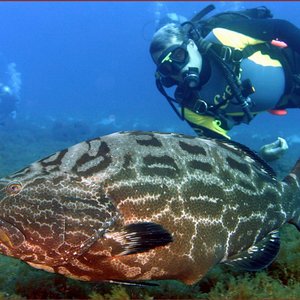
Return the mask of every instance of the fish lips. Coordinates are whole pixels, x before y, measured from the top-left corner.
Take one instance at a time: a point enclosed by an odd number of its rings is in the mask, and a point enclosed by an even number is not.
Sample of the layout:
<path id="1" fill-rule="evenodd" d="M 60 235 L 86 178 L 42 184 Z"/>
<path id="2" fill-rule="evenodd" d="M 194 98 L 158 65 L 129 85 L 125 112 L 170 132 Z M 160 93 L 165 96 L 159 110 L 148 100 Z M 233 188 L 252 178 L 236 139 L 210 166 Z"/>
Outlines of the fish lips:
<path id="1" fill-rule="evenodd" d="M 25 237 L 23 233 L 16 227 L 2 219 L 0 219 L 0 251 L 4 253 L 9 255 L 10 251 L 11 250 L 19 248 L 25 241 Z"/>

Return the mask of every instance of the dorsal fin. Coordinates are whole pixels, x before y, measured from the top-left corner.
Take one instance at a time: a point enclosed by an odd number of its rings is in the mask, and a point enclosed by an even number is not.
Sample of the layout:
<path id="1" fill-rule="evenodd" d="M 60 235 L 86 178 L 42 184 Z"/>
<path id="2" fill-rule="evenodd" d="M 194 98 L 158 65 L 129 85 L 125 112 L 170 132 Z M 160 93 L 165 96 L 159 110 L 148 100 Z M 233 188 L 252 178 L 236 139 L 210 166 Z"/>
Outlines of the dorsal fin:
<path id="1" fill-rule="evenodd" d="M 277 177 L 276 173 L 268 163 L 252 150 L 246 146 L 240 143 L 234 141 L 222 139 L 220 140 L 216 140 L 217 143 L 220 143 L 224 145 L 231 145 L 235 147 L 236 147 L 237 151 L 240 151 L 252 159 L 256 162 L 256 166 L 257 168 L 262 170 L 267 174 L 273 179 L 277 179 Z"/>

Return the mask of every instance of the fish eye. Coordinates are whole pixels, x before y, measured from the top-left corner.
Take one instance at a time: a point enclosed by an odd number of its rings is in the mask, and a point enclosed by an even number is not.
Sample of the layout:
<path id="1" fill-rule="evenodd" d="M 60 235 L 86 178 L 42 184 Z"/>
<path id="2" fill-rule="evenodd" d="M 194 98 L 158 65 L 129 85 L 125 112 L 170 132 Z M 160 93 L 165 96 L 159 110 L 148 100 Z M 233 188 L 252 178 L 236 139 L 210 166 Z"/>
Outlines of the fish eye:
<path id="1" fill-rule="evenodd" d="M 8 184 L 6 188 L 6 190 L 7 194 L 14 195 L 18 194 L 22 189 L 22 184 L 19 182 L 15 182 Z"/>

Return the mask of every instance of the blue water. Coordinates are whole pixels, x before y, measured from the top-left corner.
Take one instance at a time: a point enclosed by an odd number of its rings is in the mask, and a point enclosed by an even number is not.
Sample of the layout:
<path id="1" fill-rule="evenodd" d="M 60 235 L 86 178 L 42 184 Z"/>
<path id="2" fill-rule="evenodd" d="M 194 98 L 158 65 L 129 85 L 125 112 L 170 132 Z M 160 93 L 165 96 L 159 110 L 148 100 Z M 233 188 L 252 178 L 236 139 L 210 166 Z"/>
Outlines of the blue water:
<path id="1" fill-rule="evenodd" d="M 155 67 L 150 57 L 148 48 L 158 19 L 167 13 L 174 12 L 190 18 L 210 2 L 24 2 L 0 2 L 0 80 L 7 80 L 7 65 L 15 62 L 15 71 L 21 73 L 20 100 L 16 118 L 0 125 L 0 177 L 17 170 L 35 160 L 83 139 L 99 134 L 133 129 L 171 131 L 194 134 L 187 124 L 178 119 L 163 96 L 156 89 L 154 79 Z M 299 110 L 293 109 L 284 117 L 277 117 L 264 113 L 255 118 L 251 124 L 238 126 L 231 131 L 232 138 L 257 150 L 262 144 L 271 142 L 279 136 L 286 138 L 290 148 L 280 169 L 287 172 L 299 157 L 300 151 L 300 133 Z M 226 10 L 234 10 L 264 5 L 270 8 L 275 17 L 287 19 L 300 27 L 300 2 L 215 2 L 216 13 Z M 6 292 L 8 284 L 13 289 L 15 279 L 22 283 L 26 277 L 22 272 L 12 276 L 13 272 L 11 268 L 1 267 L 2 273 L 0 292 Z M 32 276 L 33 283 L 36 278 Z"/>
<path id="2" fill-rule="evenodd" d="M 154 79 L 155 68 L 148 51 L 150 41 L 158 18 L 169 12 L 175 12 L 189 18 L 210 2 L 60 2 L 0 2 L 0 51 L 6 63 L 15 62 L 17 71 L 21 73 L 22 84 L 20 92 L 20 103 L 17 113 L 17 120 L 31 121 L 41 126 L 51 126 L 49 122 L 72 120 L 80 120 L 93 127 L 102 126 L 110 126 L 109 130 L 134 129 L 163 130 L 193 133 L 187 125 L 178 119 L 164 98 L 156 89 Z M 242 135 L 247 136 L 247 141 L 251 143 L 249 137 L 257 134 L 271 135 L 270 140 L 280 134 L 299 134 L 299 110 L 293 110 L 286 117 L 260 116 L 248 126 L 240 126 L 232 130 L 233 137 Z M 285 18 L 300 26 L 299 14 L 300 2 L 215 2 L 216 13 L 224 10 L 248 8 L 263 5 L 269 6 L 276 18 Z"/>

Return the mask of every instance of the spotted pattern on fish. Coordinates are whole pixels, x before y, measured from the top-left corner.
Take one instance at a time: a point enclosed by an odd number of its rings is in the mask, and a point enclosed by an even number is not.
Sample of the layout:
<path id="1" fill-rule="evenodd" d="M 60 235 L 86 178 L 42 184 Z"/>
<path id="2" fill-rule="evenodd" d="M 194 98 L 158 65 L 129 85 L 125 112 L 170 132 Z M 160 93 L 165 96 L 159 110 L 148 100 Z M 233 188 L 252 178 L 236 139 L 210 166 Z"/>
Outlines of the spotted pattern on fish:
<path id="1" fill-rule="evenodd" d="M 81 143 L 40 160 L 0 181 L 0 252 L 23 260 L 35 267 L 83 280 L 124 280 L 177 279 L 189 284 L 196 282 L 215 264 L 228 261 L 232 256 L 237 263 L 241 260 L 235 256 L 251 247 L 251 256 L 257 244 L 262 241 L 272 232 L 287 222 L 293 223 L 299 228 L 300 197 L 299 186 L 300 169 L 299 162 L 283 182 L 278 181 L 270 168 L 246 148 L 234 143 L 181 135 L 149 132 L 120 132 Z M 11 183 L 21 186 L 21 191 L 8 193 Z"/>

